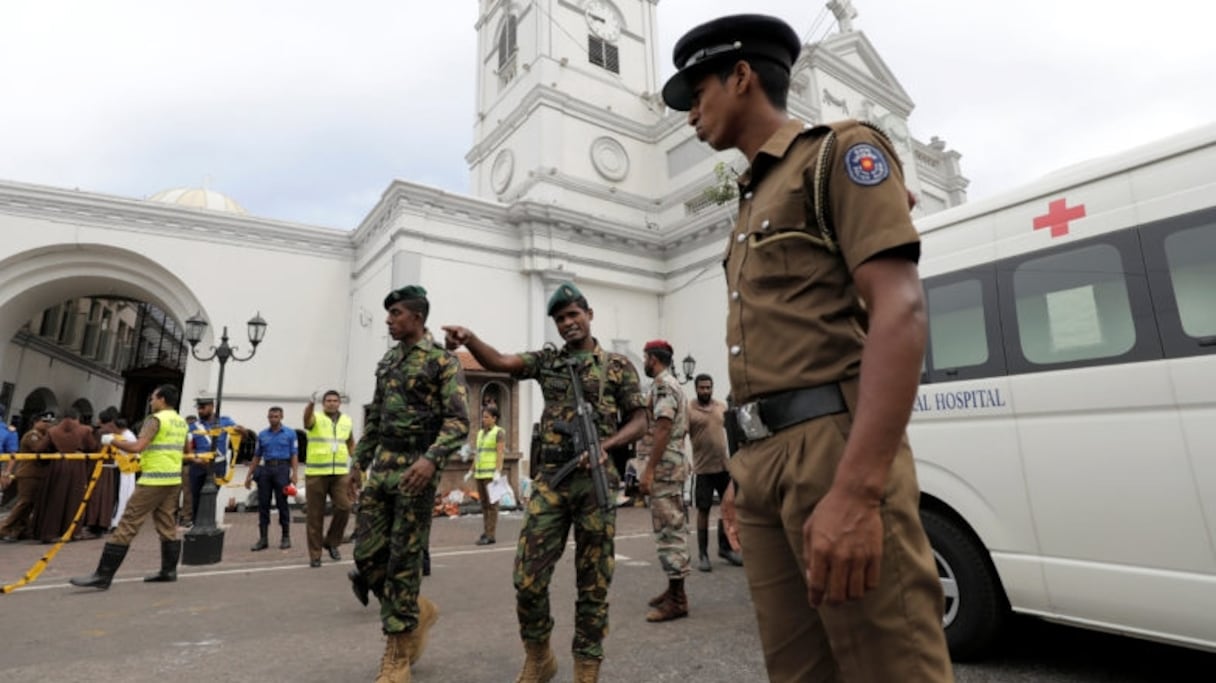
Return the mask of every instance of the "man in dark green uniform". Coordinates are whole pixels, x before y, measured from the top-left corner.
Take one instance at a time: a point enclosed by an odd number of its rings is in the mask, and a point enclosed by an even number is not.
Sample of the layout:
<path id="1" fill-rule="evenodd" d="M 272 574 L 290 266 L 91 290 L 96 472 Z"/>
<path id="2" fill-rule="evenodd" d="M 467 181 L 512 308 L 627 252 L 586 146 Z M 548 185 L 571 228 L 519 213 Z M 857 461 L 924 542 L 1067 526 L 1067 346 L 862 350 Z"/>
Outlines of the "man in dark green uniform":
<path id="1" fill-rule="evenodd" d="M 563 347 L 516 354 L 502 354 L 464 327 L 444 327 L 448 349 L 465 346 L 486 369 L 540 382 L 545 405 L 541 418 L 540 475 L 528 504 L 515 559 L 514 582 L 517 593 L 517 611 L 526 658 L 517 683 L 542 683 L 555 677 L 558 665 L 548 642 L 554 624 L 549 607 L 549 584 L 556 562 L 560 559 L 571 525 L 575 530 L 578 593 L 573 647 L 576 683 L 596 682 L 603 655 L 602 641 L 607 631 L 607 595 L 614 567 L 615 507 L 607 511 L 598 508 L 589 469 L 581 467 L 563 481 L 551 486 L 548 479 L 567 461 L 589 455 L 575 453 L 571 437 L 557 430 L 558 422 L 574 423 L 576 408 L 567 361 L 573 358 L 584 397 L 593 407 L 603 452 L 595 454 L 609 471 L 609 489 L 614 491 L 619 478 L 606 451 L 639 440 L 646 431 L 645 398 L 640 391 L 637 371 L 626 357 L 602 349 L 589 330 L 594 313 L 574 283 L 561 284 L 548 302 L 548 311 L 565 343 Z M 618 431 L 619 415 L 627 419 Z"/>
<path id="2" fill-rule="evenodd" d="M 368 589 L 380 597 L 382 626 L 388 640 L 376 683 L 410 682 L 410 667 L 422 654 L 429 629 L 438 618 L 438 610 L 432 602 L 419 596 L 423 553 L 429 533 L 436 486 L 446 461 L 467 439 L 469 424 L 466 381 L 457 356 L 434 344 L 424 325 L 430 311 L 425 288 L 408 285 L 392 292 L 384 299 L 389 333 L 398 342 L 377 365 L 375 393 L 363 434 L 355 450 L 352 484 L 359 487 L 363 471 L 372 468 L 361 496 L 354 556 L 356 568 L 350 575 L 356 593 L 366 605 Z"/>

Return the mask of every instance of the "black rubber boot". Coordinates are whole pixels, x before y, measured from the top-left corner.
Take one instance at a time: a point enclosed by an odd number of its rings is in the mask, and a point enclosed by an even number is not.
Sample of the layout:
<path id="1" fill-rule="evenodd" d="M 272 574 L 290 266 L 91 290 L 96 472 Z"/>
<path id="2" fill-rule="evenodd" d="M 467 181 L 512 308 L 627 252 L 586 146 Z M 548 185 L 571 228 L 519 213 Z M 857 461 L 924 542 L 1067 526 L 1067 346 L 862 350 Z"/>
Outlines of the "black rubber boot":
<path id="1" fill-rule="evenodd" d="M 423 557 L 422 570 L 423 576 L 430 576 L 431 572 L 431 560 L 430 556 L 429 549 L 424 549 L 423 553 Z"/>
<path id="2" fill-rule="evenodd" d="M 283 529 L 279 546 L 280 549 L 290 549 L 292 546 L 290 536 L 289 527 L 283 527 Z"/>
<path id="3" fill-rule="evenodd" d="M 130 546 L 106 543 L 97 568 L 93 574 L 85 577 L 74 577 L 70 579 L 70 584 L 81 587 L 92 587 L 102 590 L 108 589 L 118 568 L 122 563 Z"/>
<path id="4" fill-rule="evenodd" d="M 170 541 L 161 540 L 161 552 L 162 566 L 159 573 L 145 576 L 144 582 L 175 582 L 177 578 L 176 570 L 181 553 L 182 541 L 178 540 Z"/>
<path id="5" fill-rule="evenodd" d="M 369 595 L 370 587 L 366 580 L 356 567 L 348 572 L 348 578 L 351 582 L 353 592 L 359 602 L 366 607 L 369 602 Z"/>
<path id="6" fill-rule="evenodd" d="M 732 549 L 726 534 L 724 523 L 719 519 L 718 530 L 719 556 L 731 564 L 737 566 L 743 566 L 743 559 L 740 553 Z"/>
<path id="7" fill-rule="evenodd" d="M 697 529 L 697 535 L 699 555 L 698 570 L 704 572 L 708 572 L 712 571 L 712 566 L 708 554 L 708 529 Z"/>

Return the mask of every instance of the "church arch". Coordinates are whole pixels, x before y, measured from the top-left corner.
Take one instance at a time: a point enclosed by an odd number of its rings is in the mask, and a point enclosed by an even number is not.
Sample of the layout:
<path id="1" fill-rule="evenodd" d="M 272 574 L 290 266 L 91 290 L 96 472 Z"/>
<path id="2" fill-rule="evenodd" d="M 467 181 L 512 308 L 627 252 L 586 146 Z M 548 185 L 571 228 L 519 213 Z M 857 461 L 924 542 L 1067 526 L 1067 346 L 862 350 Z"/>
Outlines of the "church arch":
<path id="1" fill-rule="evenodd" d="M 76 400 L 71 404 L 71 408 L 75 409 L 79 413 L 81 423 L 86 424 L 90 424 L 94 415 L 94 409 L 92 404 L 87 398 L 81 397 Z"/>
<path id="2" fill-rule="evenodd" d="M 23 403 L 21 410 L 23 429 L 28 429 L 38 415 L 50 411 L 59 412 L 58 400 L 53 391 L 46 387 L 39 387 L 28 393 Z"/>
<path id="3" fill-rule="evenodd" d="M 204 307 L 187 284 L 162 265 L 137 252 L 103 244 L 58 244 L 17 253 L 0 261 L 0 339 L 9 339 L 24 324 L 42 311 L 63 301 L 80 295 L 101 296 L 149 301 L 176 318 L 179 323 Z"/>

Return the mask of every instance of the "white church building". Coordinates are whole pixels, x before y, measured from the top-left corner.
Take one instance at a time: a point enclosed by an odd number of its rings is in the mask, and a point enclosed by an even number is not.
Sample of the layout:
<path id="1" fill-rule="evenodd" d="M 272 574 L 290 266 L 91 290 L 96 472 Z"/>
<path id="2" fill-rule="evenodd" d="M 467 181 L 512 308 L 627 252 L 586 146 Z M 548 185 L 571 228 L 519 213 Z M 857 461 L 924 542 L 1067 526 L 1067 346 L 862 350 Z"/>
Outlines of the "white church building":
<path id="1" fill-rule="evenodd" d="M 747 162 L 735 152 L 717 154 L 695 138 L 682 113 L 668 110 L 660 100 L 660 66 L 669 58 L 656 49 L 656 0 L 479 0 L 475 133 L 466 157 L 471 173 L 472 196 L 393 179 L 360 224 L 344 231 L 248 215 L 238 202 L 209 189 L 177 189 L 137 199 L 0 180 L 0 334 L 0 400 L 14 413 L 76 406 L 88 415 L 117 404 L 134 420 L 142 416 L 149 387 L 166 380 L 183 386 L 183 414 L 198 395 L 215 395 L 220 365 L 194 359 L 182 338 L 186 319 L 197 314 L 210 323 L 198 353 L 218 345 L 225 325 L 240 358 L 250 351 L 245 322 L 259 313 L 269 327 L 252 360 L 227 364 L 221 408 L 243 425 L 261 429 L 270 404 L 286 408 L 286 425 L 297 426 L 308 395 L 319 389 L 339 389 L 357 423 L 373 393 L 373 367 L 389 345 L 381 299 L 393 288 L 418 282 L 430 291 L 432 331 L 444 324 L 465 324 L 502 351 L 529 351 L 557 338 L 544 303 L 560 281 L 573 280 L 594 308 L 593 332 L 603 346 L 629 355 L 640 367 L 643 342 L 661 336 L 674 343 L 677 360 L 692 355 L 697 370 L 719 378 L 718 396 L 726 394 L 725 293 L 720 258 L 733 218 L 733 202 L 718 203 L 706 190 L 722 185 L 715 166 L 741 172 Z M 916 216 L 943 210 L 967 200 L 958 154 L 934 136 L 926 143 L 908 131 L 913 101 L 854 20 L 857 11 L 845 0 L 830 3 L 839 30 L 804 49 L 791 77 L 790 114 L 810 122 L 862 117 L 887 130 L 903 160 L 907 183 L 918 199 Z M 542 399 L 534 385 L 483 372 L 465 357 L 477 406 L 487 392 L 499 403 L 515 454 L 525 454 Z"/>

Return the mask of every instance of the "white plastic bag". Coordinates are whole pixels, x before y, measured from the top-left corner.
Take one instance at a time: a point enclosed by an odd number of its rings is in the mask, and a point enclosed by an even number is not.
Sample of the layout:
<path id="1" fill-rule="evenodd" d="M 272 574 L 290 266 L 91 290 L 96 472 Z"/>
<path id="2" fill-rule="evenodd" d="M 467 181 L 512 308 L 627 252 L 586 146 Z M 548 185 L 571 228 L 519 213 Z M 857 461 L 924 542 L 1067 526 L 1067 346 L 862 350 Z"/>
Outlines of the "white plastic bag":
<path id="1" fill-rule="evenodd" d="M 510 486 L 507 482 L 505 478 L 498 478 L 491 481 L 488 486 L 489 499 L 491 504 L 498 504 L 503 497 L 511 492 Z"/>

